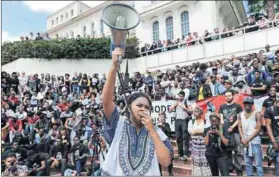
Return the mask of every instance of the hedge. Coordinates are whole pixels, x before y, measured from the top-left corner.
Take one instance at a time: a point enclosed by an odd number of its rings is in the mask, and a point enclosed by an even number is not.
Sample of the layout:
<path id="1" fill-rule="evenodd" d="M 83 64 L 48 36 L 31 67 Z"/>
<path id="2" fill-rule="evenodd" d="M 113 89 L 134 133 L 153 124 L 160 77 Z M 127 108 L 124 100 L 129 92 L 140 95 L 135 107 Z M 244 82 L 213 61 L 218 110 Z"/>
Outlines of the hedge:
<path id="1" fill-rule="evenodd" d="M 2 56 L 1 65 L 5 64 L 15 60 L 19 58 L 31 58 L 54 59 L 110 59 L 110 42 L 111 44 L 110 38 L 104 38 L 89 38 L 73 39 L 51 40 L 27 41 L 6 42 L 2 46 Z M 130 59 L 139 57 L 138 42 L 138 38 L 128 38 L 126 44 L 127 42 L 126 48 L 125 57 Z"/>

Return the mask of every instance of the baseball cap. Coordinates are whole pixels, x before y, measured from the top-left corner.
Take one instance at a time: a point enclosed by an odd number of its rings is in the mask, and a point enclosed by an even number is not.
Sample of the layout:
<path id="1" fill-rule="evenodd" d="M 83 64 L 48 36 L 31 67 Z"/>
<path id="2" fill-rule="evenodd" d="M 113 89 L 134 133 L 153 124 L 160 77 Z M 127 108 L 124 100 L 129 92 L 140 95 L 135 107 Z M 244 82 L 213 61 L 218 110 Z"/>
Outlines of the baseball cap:
<path id="1" fill-rule="evenodd" d="M 223 75 L 221 78 L 225 80 L 228 80 L 230 78 L 226 75 Z"/>
<path id="2" fill-rule="evenodd" d="M 243 104 L 246 104 L 244 103 L 249 104 L 254 104 L 254 101 L 252 97 L 248 96 L 243 99 Z"/>
<path id="3" fill-rule="evenodd" d="M 227 83 L 232 85 L 232 81 L 228 79 L 223 82 L 226 83 Z"/>

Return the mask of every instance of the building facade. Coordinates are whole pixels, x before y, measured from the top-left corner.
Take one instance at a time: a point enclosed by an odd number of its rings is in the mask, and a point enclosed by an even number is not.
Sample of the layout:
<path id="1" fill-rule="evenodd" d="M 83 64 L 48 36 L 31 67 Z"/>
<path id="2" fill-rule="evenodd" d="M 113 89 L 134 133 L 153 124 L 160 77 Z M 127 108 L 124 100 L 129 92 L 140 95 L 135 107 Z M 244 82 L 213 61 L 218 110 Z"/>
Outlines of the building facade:
<path id="1" fill-rule="evenodd" d="M 140 40 L 141 44 L 146 43 L 150 44 L 159 40 L 175 39 L 180 38 L 181 40 L 182 35 L 187 36 L 189 32 L 198 32 L 200 37 L 206 29 L 211 32 L 218 27 L 221 32 L 225 26 L 230 29 L 235 26 L 235 27 L 245 23 L 247 19 L 245 11 L 241 1 L 240 2 L 232 1 L 151 1 L 150 4 L 144 7 L 140 13 L 141 18 L 141 22 L 136 31 L 136 35 Z"/>
<path id="2" fill-rule="evenodd" d="M 151 44 L 153 41 L 182 38 L 182 35 L 187 36 L 189 32 L 198 32 L 200 37 L 206 29 L 212 32 L 214 28 L 218 27 L 221 31 L 224 27 L 228 27 L 230 29 L 235 26 L 239 26 L 247 21 L 246 14 L 243 5 L 241 1 L 148 1 L 146 6 L 142 7 L 139 11 L 141 22 L 137 28 L 129 32 L 129 37 L 138 36 L 141 46 L 145 43 Z M 47 32 L 50 37 L 55 37 L 56 33 L 59 37 L 66 38 L 75 38 L 78 34 L 82 37 L 95 37 L 110 36 L 110 29 L 101 21 L 102 9 L 106 6 L 116 1 L 106 1 L 97 6 L 92 8 L 79 1 L 76 1 L 50 15 L 47 20 Z M 134 7 L 135 7 L 135 1 L 120 1 Z"/>
<path id="3" fill-rule="evenodd" d="M 62 38 L 76 38 L 78 34 L 82 37 L 95 37 L 110 36 L 110 31 L 109 27 L 105 25 L 101 19 L 102 9 L 109 4 L 113 3 L 113 1 L 106 1 L 92 8 L 83 3 L 79 1 L 76 1 L 72 3 L 52 14 L 47 18 L 47 29 L 46 34 L 47 32 L 52 39 L 57 35 Z M 129 5 L 134 6 L 134 1 L 125 1 L 124 3 Z M 130 34 L 131 37 L 135 35 L 134 29 Z"/>

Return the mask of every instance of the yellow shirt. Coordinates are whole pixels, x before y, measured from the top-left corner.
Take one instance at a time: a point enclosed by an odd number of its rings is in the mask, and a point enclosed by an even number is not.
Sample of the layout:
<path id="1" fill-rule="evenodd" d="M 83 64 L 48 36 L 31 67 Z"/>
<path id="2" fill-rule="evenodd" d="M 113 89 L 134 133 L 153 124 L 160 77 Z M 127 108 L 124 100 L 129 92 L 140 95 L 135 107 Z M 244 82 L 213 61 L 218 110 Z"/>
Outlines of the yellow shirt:
<path id="1" fill-rule="evenodd" d="M 203 92 L 203 87 L 200 87 L 199 91 L 198 100 L 203 100 L 204 99 Z"/>

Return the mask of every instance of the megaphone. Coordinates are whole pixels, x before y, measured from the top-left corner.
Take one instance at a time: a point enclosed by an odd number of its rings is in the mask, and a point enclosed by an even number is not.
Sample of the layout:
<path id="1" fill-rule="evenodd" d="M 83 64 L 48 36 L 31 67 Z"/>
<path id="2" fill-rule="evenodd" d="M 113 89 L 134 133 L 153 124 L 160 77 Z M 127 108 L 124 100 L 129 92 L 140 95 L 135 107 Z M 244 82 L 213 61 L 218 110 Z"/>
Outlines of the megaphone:
<path id="1" fill-rule="evenodd" d="M 124 4 L 116 3 L 114 3 L 107 6 L 103 9 L 102 15 L 102 19 L 104 23 L 110 27 L 111 31 L 111 51 L 118 47 L 122 48 L 125 54 L 126 42 L 126 35 L 128 31 L 136 27 L 140 22 L 140 17 L 137 11 L 132 7 L 128 5 Z M 119 63 L 122 63 L 122 56 L 119 56 Z"/>

